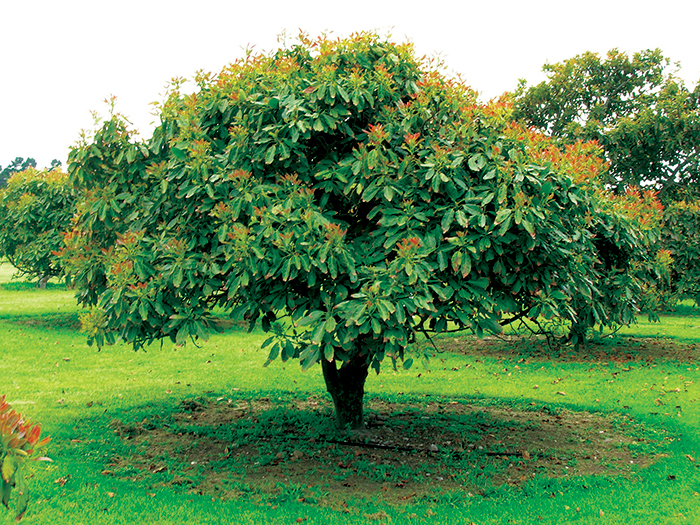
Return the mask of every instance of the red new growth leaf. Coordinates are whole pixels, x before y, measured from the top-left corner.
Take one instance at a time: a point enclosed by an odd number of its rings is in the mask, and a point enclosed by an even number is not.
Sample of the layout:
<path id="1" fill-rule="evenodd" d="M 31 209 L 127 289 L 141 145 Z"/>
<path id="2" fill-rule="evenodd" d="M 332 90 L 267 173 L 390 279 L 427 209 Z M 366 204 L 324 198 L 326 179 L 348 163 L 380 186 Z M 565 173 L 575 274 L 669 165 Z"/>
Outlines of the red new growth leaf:
<path id="1" fill-rule="evenodd" d="M 41 459 L 33 457 L 36 449 L 48 444 L 48 438 L 37 444 L 41 431 L 40 426 L 25 419 L 19 413 L 15 412 L 5 400 L 4 394 L 0 399 L 0 469 L 3 481 L 0 487 L 3 503 L 8 506 L 13 487 L 17 487 L 20 495 L 17 501 L 17 509 L 16 521 L 20 521 L 25 512 L 28 499 L 26 480 L 27 461 Z"/>
<path id="2" fill-rule="evenodd" d="M 39 439 L 41 433 L 41 429 L 39 425 L 35 425 L 30 431 L 29 435 L 27 436 L 27 440 L 31 445 L 35 445 Z"/>

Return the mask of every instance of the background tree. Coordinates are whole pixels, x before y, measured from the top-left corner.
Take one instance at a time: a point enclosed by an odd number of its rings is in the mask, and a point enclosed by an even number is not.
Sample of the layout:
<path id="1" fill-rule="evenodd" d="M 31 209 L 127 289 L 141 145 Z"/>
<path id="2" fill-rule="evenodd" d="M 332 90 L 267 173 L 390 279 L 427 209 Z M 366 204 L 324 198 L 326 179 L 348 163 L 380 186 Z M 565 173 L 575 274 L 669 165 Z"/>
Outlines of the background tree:
<path id="1" fill-rule="evenodd" d="M 8 165 L 3 170 L 1 165 L 0 168 L 0 188 L 6 186 L 7 180 L 13 174 L 31 168 L 36 168 L 36 161 L 32 158 L 25 159 L 21 157 L 17 157 Z M 62 165 L 61 161 L 55 159 L 51 161 L 50 169 L 59 169 Z"/>
<path id="2" fill-rule="evenodd" d="M 0 189 L 0 256 L 5 256 L 21 275 L 25 275 L 39 279 L 41 286 L 45 285 L 48 278 L 62 275 L 62 267 L 53 252 L 59 250 L 63 244 L 62 232 L 69 228 L 70 219 L 74 211 L 74 199 L 67 174 L 56 169 L 49 171 L 39 171 L 31 167 L 22 171 L 12 174 L 8 180 L 6 188 Z"/>
<path id="3" fill-rule="evenodd" d="M 479 335 L 525 318 L 556 317 L 577 325 L 608 324 L 628 320 L 621 312 L 635 310 L 633 288 L 611 308 L 605 302 L 604 280 L 610 271 L 602 261 L 599 237 L 606 238 L 630 260 L 643 256 L 644 213 L 629 213 L 646 205 L 633 195 L 623 206 L 608 197 L 597 180 L 603 167 L 593 145 L 575 144 L 561 151 L 545 136 L 512 124 L 511 111 L 505 102 L 481 106 L 471 90 L 418 62 L 410 44 L 397 45 L 367 33 L 344 40 L 311 40 L 302 35 L 298 44 L 268 55 L 248 56 L 215 75 L 199 74 L 196 93 L 182 94 L 177 82 L 159 109 L 161 122 L 148 141 L 134 142 L 124 119 L 114 115 L 70 153 L 69 172 L 81 199 L 61 257 L 80 291 L 79 302 L 94 309 L 82 319 L 91 341 L 101 344 L 121 338 L 138 346 L 167 336 L 176 343 L 203 336 L 214 326 L 213 309 L 240 315 L 273 334 L 264 345 L 270 349 L 269 360 L 298 358 L 304 370 L 319 362 L 340 424 L 361 427 L 364 384 L 370 367 L 378 372 L 384 359 L 410 366 L 409 345 L 426 333 L 469 328 Z"/>
<path id="4" fill-rule="evenodd" d="M 663 235 L 659 244 L 669 259 L 670 273 L 667 280 L 668 285 L 659 287 L 661 292 L 666 294 L 663 302 L 670 306 L 674 306 L 679 299 L 690 298 L 700 305 L 700 203 L 694 202 L 679 201 L 671 204 L 664 209 L 664 226 Z"/>
<path id="5" fill-rule="evenodd" d="M 12 174 L 21 171 L 25 170 L 29 168 L 36 168 L 36 162 L 33 158 L 29 158 L 25 160 L 21 157 L 17 157 L 8 165 L 3 170 L 1 165 L 0 168 L 0 188 L 6 186 L 7 181 Z"/>
<path id="6" fill-rule="evenodd" d="M 596 140 L 602 147 L 611 167 L 603 179 L 622 193 L 626 187 L 647 185 L 658 191 L 663 202 L 700 196 L 700 83 L 691 91 L 669 71 L 669 60 L 663 57 L 660 50 L 648 50 L 629 56 L 614 49 L 603 60 L 596 54 L 588 52 L 556 64 L 546 64 L 543 69 L 549 79 L 529 88 L 523 80 L 515 95 L 515 118 L 567 143 L 579 140 Z"/>

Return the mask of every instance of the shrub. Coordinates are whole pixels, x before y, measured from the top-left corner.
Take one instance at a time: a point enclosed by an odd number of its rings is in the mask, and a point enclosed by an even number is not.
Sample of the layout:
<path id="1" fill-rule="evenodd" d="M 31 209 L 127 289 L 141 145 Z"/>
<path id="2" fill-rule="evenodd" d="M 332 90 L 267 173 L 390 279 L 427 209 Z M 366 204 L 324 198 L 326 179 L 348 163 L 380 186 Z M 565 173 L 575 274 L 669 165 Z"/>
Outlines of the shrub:
<path id="1" fill-rule="evenodd" d="M 47 445 L 51 438 L 46 437 L 40 441 L 41 429 L 39 425 L 23 418 L 21 414 L 17 413 L 5 400 L 7 396 L 3 395 L 0 399 L 0 494 L 3 504 L 9 509 L 10 500 L 12 489 L 16 488 L 19 493 L 16 504 L 16 521 L 20 521 L 27 509 L 29 494 L 25 476 L 29 460 L 36 460 L 51 461 L 45 457 L 36 457 L 39 450 Z"/>

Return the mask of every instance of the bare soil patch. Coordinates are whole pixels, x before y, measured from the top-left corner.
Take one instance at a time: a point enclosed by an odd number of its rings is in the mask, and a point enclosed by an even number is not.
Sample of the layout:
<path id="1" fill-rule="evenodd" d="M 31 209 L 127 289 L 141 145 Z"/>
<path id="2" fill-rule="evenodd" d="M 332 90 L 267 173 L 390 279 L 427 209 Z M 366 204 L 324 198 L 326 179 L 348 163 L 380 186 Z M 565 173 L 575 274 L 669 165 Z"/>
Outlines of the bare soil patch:
<path id="1" fill-rule="evenodd" d="M 700 344 L 682 344 L 669 339 L 631 338 L 603 340 L 589 343 L 577 351 L 571 345 L 549 346 L 545 338 L 514 336 L 476 338 L 471 336 L 456 338 L 446 337 L 435 340 L 437 347 L 446 352 L 477 356 L 484 356 L 507 359 L 521 358 L 542 361 L 552 360 L 572 362 L 618 362 L 623 363 L 632 362 L 651 363 L 663 361 L 678 361 L 692 363 L 700 360 Z"/>
<path id="2" fill-rule="evenodd" d="M 114 457 L 103 473 L 145 481 L 153 488 L 178 486 L 189 492 L 227 498 L 247 496 L 257 501 L 272 503 L 299 501 L 347 508 L 349 501 L 378 499 L 393 505 L 419 501 L 486 495 L 501 488 L 558 479 L 585 480 L 587 476 L 633 476 L 656 460 L 650 451 L 657 449 L 641 425 L 622 415 L 616 420 L 599 414 L 533 407 L 529 410 L 498 406 L 482 406 L 466 401 L 370 399 L 366 405 L 367 429 L 344 434 L 334 430 L 331 406 L 323 396 L 307 398 L 195 399 L 184 401 L 176 413 L 155 416 L 136 422 L 112 421 L 111 426 L 121 443 L 121 454 Z"/>

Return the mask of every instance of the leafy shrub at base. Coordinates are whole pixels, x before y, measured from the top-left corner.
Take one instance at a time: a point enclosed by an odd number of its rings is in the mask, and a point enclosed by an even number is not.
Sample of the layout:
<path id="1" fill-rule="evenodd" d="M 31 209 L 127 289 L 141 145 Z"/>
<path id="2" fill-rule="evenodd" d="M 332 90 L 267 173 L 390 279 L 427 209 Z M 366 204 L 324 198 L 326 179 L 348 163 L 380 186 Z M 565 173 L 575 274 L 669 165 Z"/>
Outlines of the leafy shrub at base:
<path id="1" fill-rule="evenodd" d="M 16 521 L 20 521 L 27 509 L 29 498 L 29 493 L 26 481 L 26 472 L 28 468 L 28 461 L 35 460 L 51 461 L 45 457 L 36 457 L 39 450 L 47 445 L 50 440 L 49 436 L 40 440 L 41 434 L 41 429 L 39 425 L 26 420 L 5 401 L 6 397 L 4 394 L 0 399 L 0 495 L 3 503 L 9 510 L 9 506 L 13 488 L 17 489 L 18 495 L 16 503 Z"/>

